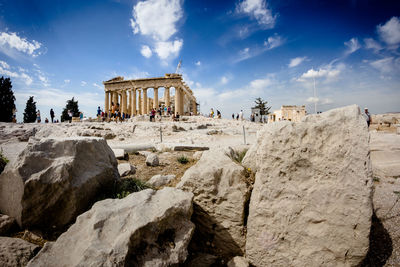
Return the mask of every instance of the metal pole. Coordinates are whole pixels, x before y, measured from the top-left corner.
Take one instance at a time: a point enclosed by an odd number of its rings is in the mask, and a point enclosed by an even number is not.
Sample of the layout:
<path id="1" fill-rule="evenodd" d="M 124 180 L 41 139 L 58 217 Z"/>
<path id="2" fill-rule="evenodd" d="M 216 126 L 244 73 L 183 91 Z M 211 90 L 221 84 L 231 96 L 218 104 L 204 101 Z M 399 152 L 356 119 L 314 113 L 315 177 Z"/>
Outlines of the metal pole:
<path id="1" fill-rule="evenodd" d="M 162 129 L 160 125 L 160 140 L 162 144 Z"/>
<path id="2" fill-rule="evenodd" d="M 243 131 L 244 143 L 246 146 L 246 138 L 245 131 L 245 127 L 243 124 Z"/>

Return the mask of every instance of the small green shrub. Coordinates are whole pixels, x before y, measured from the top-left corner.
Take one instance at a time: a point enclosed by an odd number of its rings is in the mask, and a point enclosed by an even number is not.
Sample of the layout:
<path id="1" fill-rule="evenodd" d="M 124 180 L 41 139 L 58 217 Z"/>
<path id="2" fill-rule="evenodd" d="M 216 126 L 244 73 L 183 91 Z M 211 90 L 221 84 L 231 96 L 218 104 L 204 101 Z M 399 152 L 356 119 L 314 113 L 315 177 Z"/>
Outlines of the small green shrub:
<path id="1" fill-rule="evenodd" d="M 111 198 L 115 199 L 116 198 L 121 199 L 127 196 L 132 193 L 141 191 L 148 188 L 152 188 L 150 186 L 146 184 L 146 183 L 134 178 L 124 178 L 126 179 L 121 179 L 114 182 L 114 184 L 104 191 L 99 194 L 96 199 L 96 201 L 105 200 L 103 199 Z"/>
<path id="2" fill-rule="evenodd" d="M 241 164 L 248 150 L 249 149 L 243 149 L 245 150 L 237 151 L 232 149 L 231 148 L 230 153 L 225 154 L 228 156 L 234 161 L 240 164 Z"/>
<path id="3" fill-rule="evenodd" d="M 179 163 L 184 164 L 188 163 L 189 161 L 187 157 L 183 155 L 179 157 L 178 156 L 177 160 Z"/>
<path id="4" fill-rule="evenodd" d="M 379 177 L 373 177 L 373 181 L 376 182 L 380 182 L 380 181 Z"/>

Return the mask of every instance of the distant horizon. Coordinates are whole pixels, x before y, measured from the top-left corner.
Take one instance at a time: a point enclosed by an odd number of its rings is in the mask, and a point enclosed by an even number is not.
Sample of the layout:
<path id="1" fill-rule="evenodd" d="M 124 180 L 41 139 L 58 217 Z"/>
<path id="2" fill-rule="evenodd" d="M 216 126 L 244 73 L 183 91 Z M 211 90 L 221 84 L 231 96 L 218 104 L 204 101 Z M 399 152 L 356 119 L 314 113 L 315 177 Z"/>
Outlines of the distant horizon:
<path id="1" fill-rule="evenodd" d="M 266 101 L 273 111 L 284 105 L 306 105 L 307 113 L 312 113 L 315 101 L 321 111 L 356 103 L 361 108 L 368 107 L 371 114 L 381 114 L 400 109 L 400 1 L 372 1 L 262 0 L 196 1 L 168 0 L 146 0 L 66 1 L 32 0 L 10 1 L 0 0 L 1 11 L 0 22 L 0 75 L 11 78 L 17 106 L 17 120 L 21 122 L 28 97 L 33 95 L 44 120 L 52 107 L 58 119 L 67 101 L 74 96 L 86 117 L 94 117 L 98 106 L 104 108 L 104 87 L 102 82 L 121 75 L 126 79 L 156 77 L 162 77 L 166 73 L 174 73 L 179 61 L 182 60 L 180 72 L 200 104 L 200 112 L 207 114 L 211 108 L 220 110 L 223 117 L 229 118 L 231 114 L 243 110 L 247 118 L 257 96 Z M 313 83 L 315 78 L 317 93 L 315 97 Z"/>

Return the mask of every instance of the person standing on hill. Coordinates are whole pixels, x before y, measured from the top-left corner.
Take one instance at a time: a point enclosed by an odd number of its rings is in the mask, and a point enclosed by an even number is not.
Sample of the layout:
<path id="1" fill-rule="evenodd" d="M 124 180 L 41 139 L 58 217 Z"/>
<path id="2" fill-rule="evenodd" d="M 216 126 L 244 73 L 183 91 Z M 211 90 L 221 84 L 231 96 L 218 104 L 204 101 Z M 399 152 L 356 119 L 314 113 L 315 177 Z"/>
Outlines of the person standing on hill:
<path id="1" fill-rule="evenodd" d="M 371 117 L 369 112 L 367 107 L 366 109 L 365 107 L 365 111 L 364 109 L 365 113 L 365 115 L 364 116 L 367 122 L 368 128 L 370 125 Z"/>
<path id="2" fill-rule="evenodd" d="M 51 121 L 53 124 L 55 115 L 53 109 L 51 109 L 50 112 Z"/>
<path id="3" fill-rule="evenodd" d="M 40 123 L 41 122 L 40 111 L 39 109 L 37 112 L 37 122 Z"/>

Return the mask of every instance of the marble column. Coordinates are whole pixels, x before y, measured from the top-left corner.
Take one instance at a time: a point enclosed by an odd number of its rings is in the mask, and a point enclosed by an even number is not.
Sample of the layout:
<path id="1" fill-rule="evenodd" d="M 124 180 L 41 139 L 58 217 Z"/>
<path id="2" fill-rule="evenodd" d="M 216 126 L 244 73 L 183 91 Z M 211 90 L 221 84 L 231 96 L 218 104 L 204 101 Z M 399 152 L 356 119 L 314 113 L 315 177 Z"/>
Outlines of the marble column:
<path id="1" fill-rule="evenodd" d="M 122 110 L 123 113 L 127 114 L 127 92 L 128 91 L 124 90 L 122 92 L 122 97 L 123 101 Z"/>
<path id="2" fill-rule="evenodd" d="M 133 88 L 131 91 L 131 114 L 132 116 L 136 115 L 136 88 Z"/>
<path id="3" fill-rule="evenodd" d="M 193 114 L 196 115 L 197 115 L 197 104 L 195 100 L 192 101 L 193 109 Z"/>
<path id="4" fill-rule="evenodd" d="M 150 113 L 152 108 L 152 103 L 153 103 L 152 99 L 148 97 L 147 106 L 147 113 Z"/>
<path id="5" fill-rule="evenodd" d="M 107 90 L 105 93 L 105 99 L 104 112 L 107 113 L 108 113 L 109 105 L 109 93 Z"/>
<path id="6" fill-rule="evenodd" d="M 154 104 L 153 106 L 157 111 L 159 107 L 158 92 L 158 87 L 155 87 L 154 90 Z"/>
<path id="7" fill-rule="evenodd" d="M 175 114 L 176 116 L 179 112 L 179 115 L 182 115 L 180 111 L 181 111 L 180 105 L 181 101 L 180 103 L 181 93 L 181 89 L 179 87 L 175 87 Z"/>
<path id="8" fill-rule="evenodd" d="M 142 88 L 143 90 L 143 101 L 142 114 L 147 114 L 148 110 L 148 106 L 147 103 L 148 105 L 147 89 L 148 88 Z"/>
<path id="9" fill-rule="evenodd" d="M 180 109 L 179 113 L 180 115 L 184 115 L 184 100 L 185 92 L 182 90 L 180 90 L 180 100 L 179 98 L 180 102 Z"/>
<path id="10" fill-rule="evenodd" d="M 164 101 L 165 99 L 165 104 L 167 107 L 167 109 L 169 105 L 170 107 L 170 87 L 165 87 L 165 97 Z"/>
<path id="11" fill-rule="evenodd" d="M 142 91 L 140 90 L 138 90 L 138 111 L 140 115 L 143 115 L 142 110 L 142 99 L 141 94 L 142 96 Z"/>

